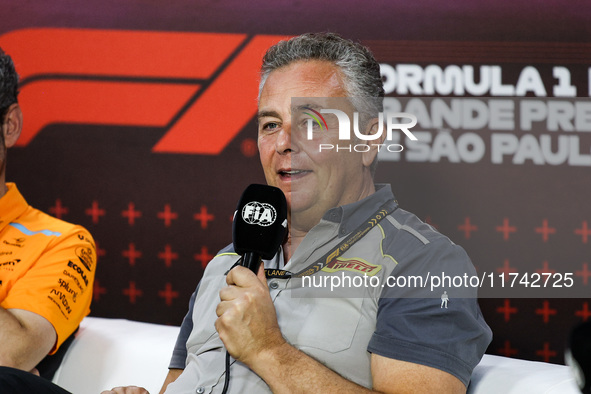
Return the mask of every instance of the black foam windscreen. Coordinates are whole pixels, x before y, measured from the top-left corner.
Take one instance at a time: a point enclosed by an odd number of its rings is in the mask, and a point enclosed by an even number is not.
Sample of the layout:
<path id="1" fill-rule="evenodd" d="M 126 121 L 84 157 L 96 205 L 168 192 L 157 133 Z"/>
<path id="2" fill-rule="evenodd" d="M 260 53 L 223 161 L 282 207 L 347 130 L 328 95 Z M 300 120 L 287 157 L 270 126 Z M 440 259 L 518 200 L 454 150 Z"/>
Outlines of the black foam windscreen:
<path id="1" fill-rule="evenodd" d="M 233 243 L 235 251 L 239 254 L 251 253 L 259 256 L 264 259 L 270 259 L 274 257 L 283 241 L 287 230 L 287 205 L 285 197 L 281 189 L 267 185 L 251 184 L 244 191 L 238 204 L 233 221 Z"/>

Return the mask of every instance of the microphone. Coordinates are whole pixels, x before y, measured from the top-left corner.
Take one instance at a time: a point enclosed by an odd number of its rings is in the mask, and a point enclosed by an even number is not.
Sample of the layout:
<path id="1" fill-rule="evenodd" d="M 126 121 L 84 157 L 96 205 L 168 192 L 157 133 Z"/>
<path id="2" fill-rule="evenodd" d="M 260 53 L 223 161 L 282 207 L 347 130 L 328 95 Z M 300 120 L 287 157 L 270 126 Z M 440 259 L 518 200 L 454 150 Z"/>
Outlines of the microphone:
<path id="1" fill-rule="evenodd" d="M 567 364 L 571 367 L 578 385 L 582 393 L 588 394 L 591 393 L 591 320 L 575 327 L 571 332 L 565 357 Z"/>
<path id="2" fill-rule="evenodd" d="M 272 186 L 255 184 L 251 184 L 244 191 L 238 204 L 233 221 L 233 243 L 236 253 L 242 256 L 242 265 L 249 268 L 256 274 L 262 259 L 270 259 L 274 257 L 285 237 L 287 229 L 287 205 L 285 197 L 281 189 Z"/>

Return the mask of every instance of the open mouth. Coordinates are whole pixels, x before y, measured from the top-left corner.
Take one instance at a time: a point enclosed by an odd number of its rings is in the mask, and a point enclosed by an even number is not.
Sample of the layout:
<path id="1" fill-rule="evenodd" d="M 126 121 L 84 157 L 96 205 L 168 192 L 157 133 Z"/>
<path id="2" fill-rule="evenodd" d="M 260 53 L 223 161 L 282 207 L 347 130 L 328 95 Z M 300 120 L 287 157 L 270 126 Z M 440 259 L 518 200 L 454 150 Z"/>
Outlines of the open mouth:
<path id="1" fill-rule="evenodd" d="M 290 169 L 283 169 L 278 171 L 279 175 L 283 178 L 295 178 L 303 176 L 311 172 L 310 170 Z"/>

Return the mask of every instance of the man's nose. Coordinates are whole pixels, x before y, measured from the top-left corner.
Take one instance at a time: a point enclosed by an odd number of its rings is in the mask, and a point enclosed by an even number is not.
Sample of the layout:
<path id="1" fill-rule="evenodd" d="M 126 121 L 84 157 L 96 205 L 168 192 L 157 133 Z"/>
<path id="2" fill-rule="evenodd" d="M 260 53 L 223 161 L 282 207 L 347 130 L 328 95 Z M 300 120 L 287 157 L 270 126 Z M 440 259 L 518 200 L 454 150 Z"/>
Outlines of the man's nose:
<path id="1" fill-rule="evenodd" d="M 276 142 L 276 151 L 280 154 L 284 154 L 292 152 L 293 148 L 292 141 L 291 122 L 284 122 L 282 128 L 279 132 Z"/>

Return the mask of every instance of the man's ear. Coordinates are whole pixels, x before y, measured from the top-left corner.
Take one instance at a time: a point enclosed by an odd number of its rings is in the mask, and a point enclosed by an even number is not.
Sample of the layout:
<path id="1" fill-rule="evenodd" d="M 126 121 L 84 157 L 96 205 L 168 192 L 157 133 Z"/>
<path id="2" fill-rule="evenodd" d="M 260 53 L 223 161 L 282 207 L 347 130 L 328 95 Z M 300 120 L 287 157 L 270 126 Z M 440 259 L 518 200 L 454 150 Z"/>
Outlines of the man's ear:
<path id="1" fill-rule="evenodd" d="M 2 125 L 2 131 L 6 148 L 10 148 L 15 144 L 19 137 L 22 129 L 23 119 L 22 112 L 18 103 L 14 103 L 9 107 Z"/>
<path id="2" fill-rule="evenodd" d="M 363 157 L 363 163 L 365 167 L 370 167 L 377 155 L 380 147 L 377 145 L 383 144 L 385 140 L 386 136 L 385 126 L 382 122 L 381 129 L 381 135 L 377 139 L 365 142 L 371 147 L 368 151 L 362 153 Z M 372 118 L 367 122 L 367 126 L 365 130 L 367 135 L 373 134 L 377 134 L 380 130 L 380 125 L 379 118 Z"/>

